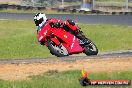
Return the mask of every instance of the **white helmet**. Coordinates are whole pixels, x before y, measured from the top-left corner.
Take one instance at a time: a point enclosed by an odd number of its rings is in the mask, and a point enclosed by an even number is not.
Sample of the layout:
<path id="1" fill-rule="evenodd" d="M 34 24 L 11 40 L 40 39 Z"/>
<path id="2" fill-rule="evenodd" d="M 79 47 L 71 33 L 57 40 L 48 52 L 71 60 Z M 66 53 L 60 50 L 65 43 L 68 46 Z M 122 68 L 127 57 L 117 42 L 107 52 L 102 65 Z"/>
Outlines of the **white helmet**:
<path id="1" fill-rule="evenodd" d="M 45 23 L 47 19 L 45 14 L 41 13 L 37 13 L 34 17 L 34 21 L 36 25 L 37 26 L 41 26 Z"/>

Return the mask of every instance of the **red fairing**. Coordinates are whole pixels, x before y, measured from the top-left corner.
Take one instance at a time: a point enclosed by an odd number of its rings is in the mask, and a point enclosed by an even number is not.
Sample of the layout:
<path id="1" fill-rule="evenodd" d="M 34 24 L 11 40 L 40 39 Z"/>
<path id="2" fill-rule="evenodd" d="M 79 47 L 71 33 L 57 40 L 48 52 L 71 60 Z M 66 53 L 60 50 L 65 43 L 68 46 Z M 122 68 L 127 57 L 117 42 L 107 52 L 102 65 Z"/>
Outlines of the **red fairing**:
<path id="1" fill-rule="evenodd" d="M 58 22 L 59 21 L 55 18 L 51 18 L 50 20 L 49 18 L 47 22 L 50 23 Z"/>
<path id="2" fill-rule="evenodd" d="M 38 30 L 38 39 L 37 37 L 39 43 L 40 42 L 44 42 L 45 38 L 44 33 L 47 28 L 51 28 L 50 27 L 47 23 L 39 32 Z"/>
<path id="3" fill-rule="evenodd" d="M 52 22 L 58 22 L 58 21 L 57 19 L 53 18 L 51 19 L 49 19 L 47 23 L 45 25 L 38 33 L 38 41 L 41 42 L 42 42 L 46 45 L 47 45 L 47 41 L 50 40 L 52 40 L 55 44 L 56 42 L 56 45 L 62 44 L 67 50 L 69 54 L 78 53 L 80 53 L 84 51 L 84 48 L 80 46 L 79 42 L 80 43 L 78 39 L 72 34 L 68 32 L 61 28 L 54 28 L 56 27 L 52 28 L 51 28 L 49 24 Z M 73 29 L 74 31 L 76 28 L 76 26 L 74 26 Z M 62 21 L 63 24 L 63 21 L 62 20 L 58 20 L 61 21 Z"/>
<path id="4" fill-rule="evenodd" d="M 64 21 L 63 20 L 59 20 L 55 18 L 52 18 L 48 20 L 48 23 L 52 23 L 59 22 L 62 24 L 64 24 Z"/>
<path id="5" fill-rule="evenodd" d="M 52 29 L 49 24 L 52 23 L 59 21 L 58 20 L 54 18 L 50 18 L 52 19 L 48 19 L 46 23 L 41 30 L 41 31 L 38 32 L 38 42 L 43 42 L 44 40 L 44 33 L 46 29 L 50 29 L 51 28 Z"/>
<path id="6" fill-rule="evenodd" d="M 70 25 L 68 21 L 65 21 L 65 24 L 69 26 L 67 27 L 70 27 L 74 32 L 77 28 L 77 25 L 72 26 L 71 23 Z"/>
<path id="7" fill-rule="evenodd" d="M 67 32 L 65 35 L 68 35 L 67 38 L 64 38 L 64 41 L 67 42 L 62 44 L 66 47 L 67 47 L 68 52 L 71 53 L 78 53 L 83 51 L 84 50 L 79 44 L 79 42 L 77 38 L 73 35 Z M 70 45 L 69 46 L 69 47 L 66 46 Z"/>

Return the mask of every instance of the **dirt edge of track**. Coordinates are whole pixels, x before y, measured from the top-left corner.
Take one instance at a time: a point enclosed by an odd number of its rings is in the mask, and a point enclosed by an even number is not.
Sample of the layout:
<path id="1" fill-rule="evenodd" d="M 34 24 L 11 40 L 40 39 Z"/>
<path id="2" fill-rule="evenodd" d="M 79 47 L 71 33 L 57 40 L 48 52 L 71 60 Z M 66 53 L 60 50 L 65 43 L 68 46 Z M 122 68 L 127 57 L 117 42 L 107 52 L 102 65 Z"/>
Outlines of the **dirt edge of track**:
<path id="1" fill-rule="evenodd" d="M 131 71 L 132 69 L 132 64 L 131 66 L 132 58 L 132 57 L 117 57 L 113 58 L 108 58 L 92 59 L 87 59 L 89 58 L 82 59 L 84 58 L 77 60 L 73 61 L 57 60 L 50 62 L 28 63 L 16 63 L 14 64 L 10 63 L 4 64 L 0 64 L 0 79 L 5 80 L 26 80 L 30 79 L 29 76 L 36 75 L 40 75 L 50 70 L 56 70 L 60 72 L 62 71 L 75 70 L 81 70 L 84 66 L 84 69 L 88 71 L 89 72 L 109 72 L 118 71 L 116 72 L 125 71 Z"/>

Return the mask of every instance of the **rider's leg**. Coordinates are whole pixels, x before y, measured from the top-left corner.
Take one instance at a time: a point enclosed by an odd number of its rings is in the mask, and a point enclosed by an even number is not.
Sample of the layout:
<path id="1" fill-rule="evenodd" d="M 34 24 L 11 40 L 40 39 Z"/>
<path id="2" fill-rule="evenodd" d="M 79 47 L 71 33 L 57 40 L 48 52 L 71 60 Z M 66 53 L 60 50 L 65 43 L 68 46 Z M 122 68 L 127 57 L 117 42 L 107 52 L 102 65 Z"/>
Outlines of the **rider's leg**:
<path id="1" fill-rule="evenodd" d="M 89 42 L 85 35 L 81 34 L 83 33 L 78 29 L 76 30 L 75 31 L 75 36 L 79 39 L 80 39 L 83 44 L 89 44 Z"/>
<path id="2" fill-rule="evenodd" d="M 66 20 L 65 25 L 63 25 L 64 30 L 66 30 L 66 31 L 71 33 L 75 35 L 78 39 L 80 39 L 83 44 L 88 44 L 89 43 L 87 38 L 84 36 L 80 30 L 81 29 L 76 26 L 78 25 L 75 25 L 74 21 L 70 20 Z"/>

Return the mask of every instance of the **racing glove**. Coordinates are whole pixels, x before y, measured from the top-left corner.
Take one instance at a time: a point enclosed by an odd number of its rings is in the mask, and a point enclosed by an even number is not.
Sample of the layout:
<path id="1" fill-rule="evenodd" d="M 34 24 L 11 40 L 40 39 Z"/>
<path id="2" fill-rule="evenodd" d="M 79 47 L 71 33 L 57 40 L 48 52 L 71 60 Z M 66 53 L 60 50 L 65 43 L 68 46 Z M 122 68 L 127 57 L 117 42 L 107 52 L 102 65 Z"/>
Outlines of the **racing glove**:
<path id="1" fill-rule="evenodd" d="M 54 25 L 54 27 L 58 28 L 62 26 L 62 23 L 58 22 L 55 22 Z"/>
<path id="2" fill-rule="evenodd" d="M 53 27 L 57 28 L 61 27 L 62 24 L 59 22 L 52 23 L 54 22 L 50 23 L 51 28 L 55 28 Z"/>

